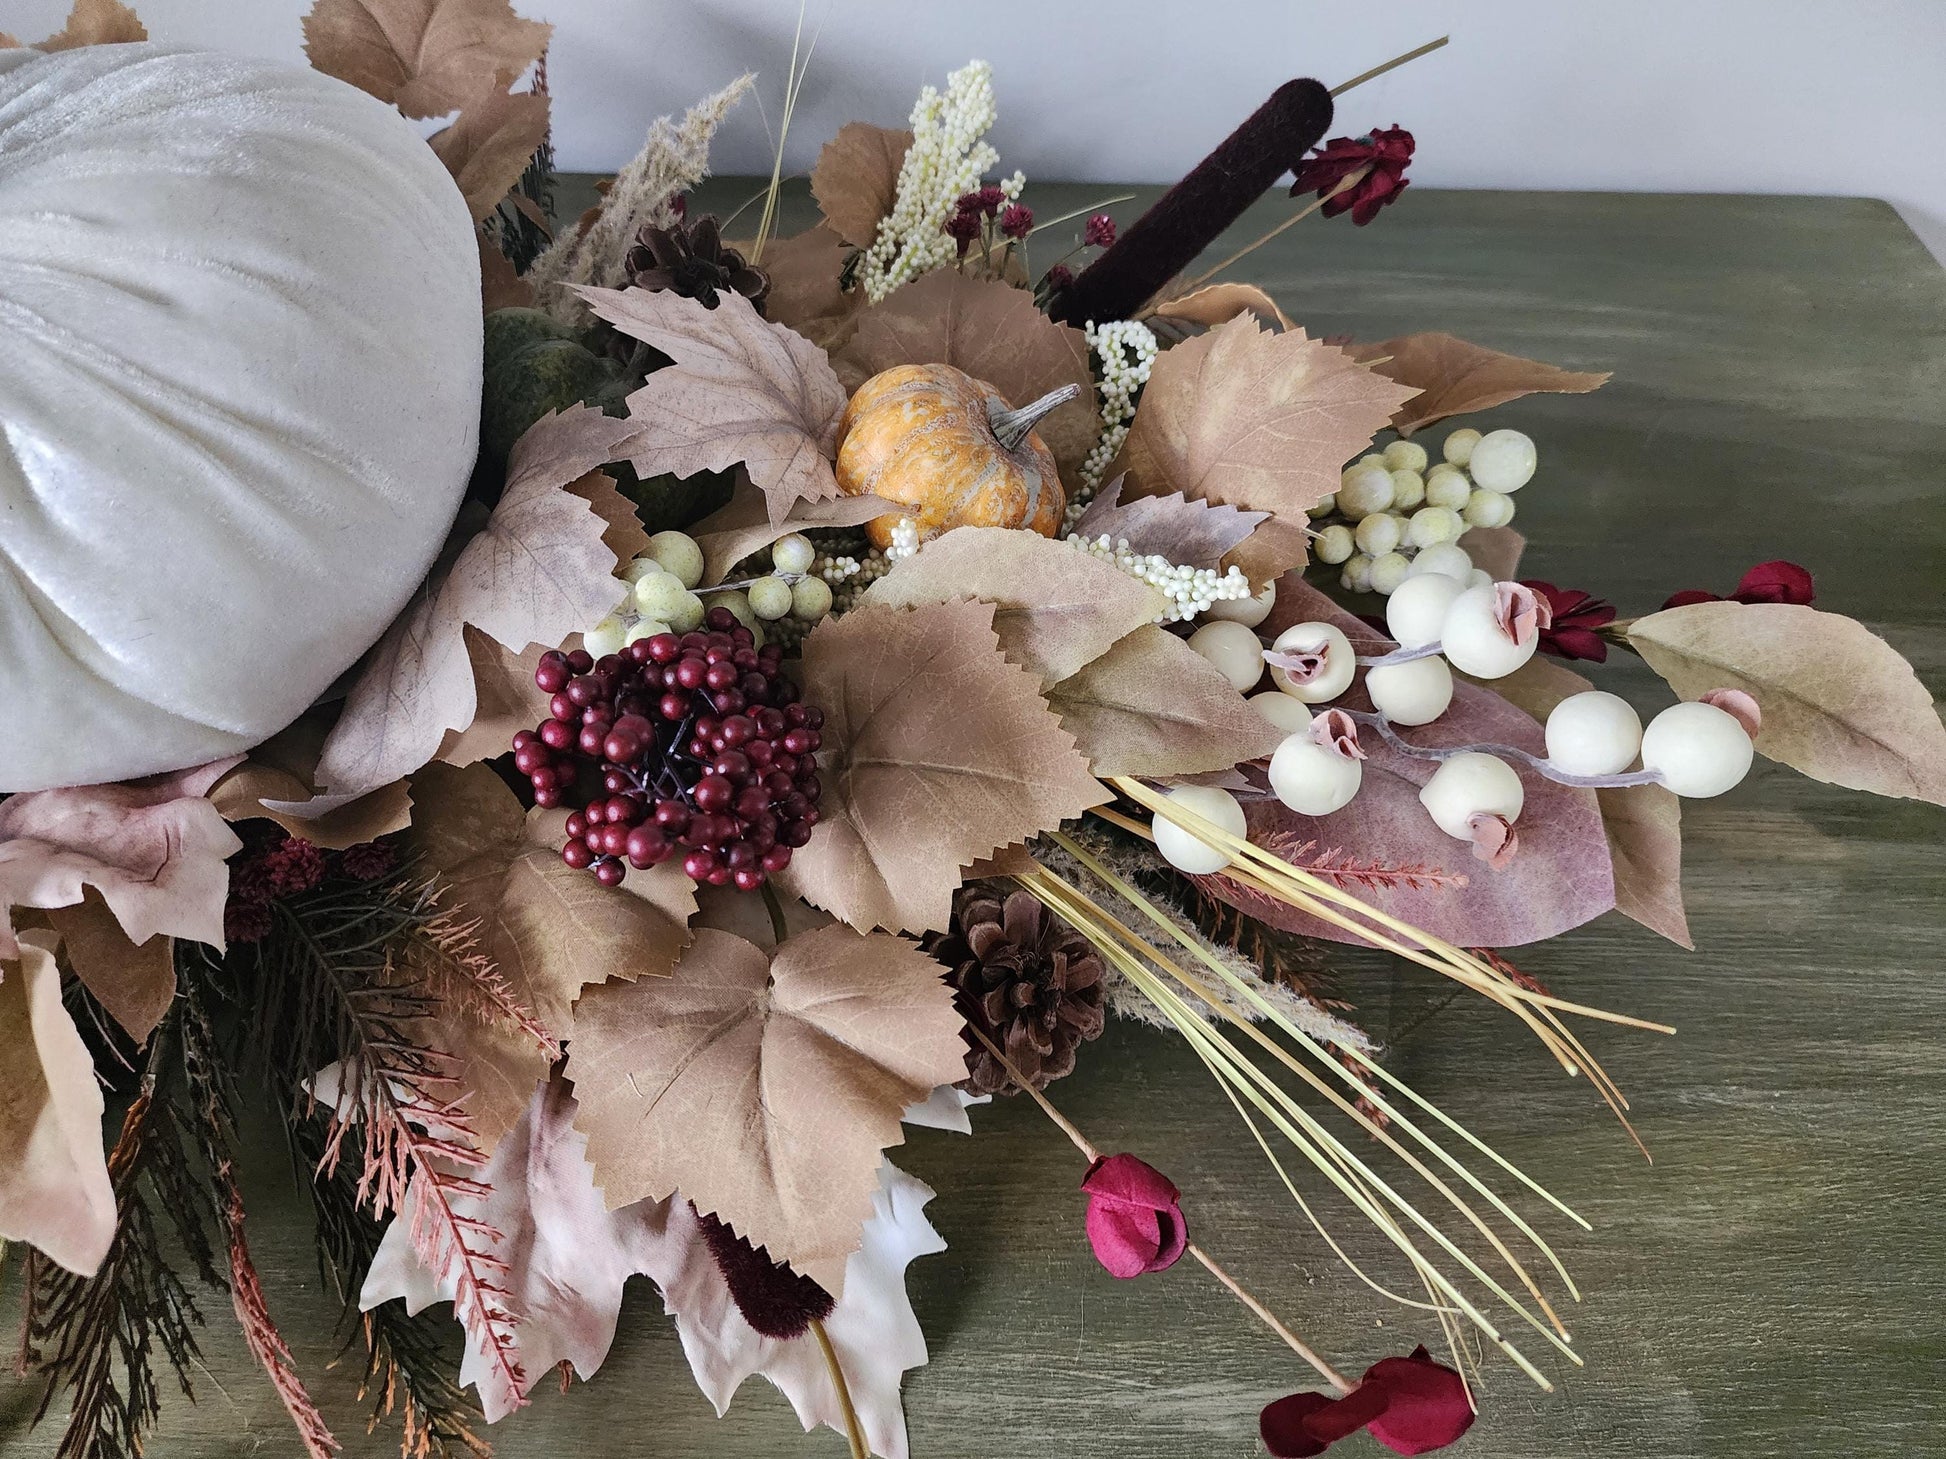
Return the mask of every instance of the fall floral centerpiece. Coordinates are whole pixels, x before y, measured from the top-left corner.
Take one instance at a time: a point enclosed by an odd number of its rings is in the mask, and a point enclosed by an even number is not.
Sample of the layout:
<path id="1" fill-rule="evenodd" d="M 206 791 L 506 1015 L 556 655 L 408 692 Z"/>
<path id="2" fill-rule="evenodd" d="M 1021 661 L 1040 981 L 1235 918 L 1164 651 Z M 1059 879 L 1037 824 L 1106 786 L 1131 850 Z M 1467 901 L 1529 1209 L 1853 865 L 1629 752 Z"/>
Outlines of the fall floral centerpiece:
<path id="1" fill-rule="evenodd" d="M 224 1295 L 309 1455 L 339 1447 L 274 1319 L 248 1245 L 239 1118 L 266 1106 L 283 1128 L 374 1409 L 412 1455 L 470 1454 L 554 1372 L 596 1387 L 630 1276 L 656 1284 L 702 1393 L 720 1409 L 757 1373 L 861 1455 L 909 1453 L 900 1382 L 927 1354 L 904 1268 L 944 1245 L 924 1214 L 935 1193 L 891 1160 L 908 1124 L 972 1132 L 987 1099 L 1031 1100 L 1078 1153 L 1063 1221 L 1117 1279 L 1200 1267 L 1305 1373 L 1214 1445 L 1308 1456 L 1361 1429 L 1405 1455 L 1459 1440 L 1490 1362 L 1546 1386 L 1578 1358 L 1554 1303 L 1574 1287 L 1544 1232 L 1573 1212 L 1491 1148 L 1491 1111 L 1434 1109 L 1320 980 L 1335 946 L 1374 948 L 1491 1002 L 1624 1117 L 1625 1100 L 1575 1032 L 1588 1020 L 1674 1031 L 1540 985 L 1508 955 L 1616 909 L 1684 948 L 1679 805 L 1735 788 L 1758 755 L 1861 791 L 1946 803 L 1946 732 L 1911 668 L 1866 627 L 1814 605 L 1811 574 L 1781 561 L 1628 618 L 1589 591 L 1518 578 L 1517 494 L 1546 481 L 1537 442 L 1491 418 L 1506 401 L 1605 381 L 1443 335 L 1317 340 L 1211 247 L 1251 204 L 1290 178 L 1290 225 L 1369 226 L 1406 192 L 1414 138 L 1396 124 L 1351 136 L 1343 85 L 1291 80 L 1140 216 L 1045 217 L 991 144 L 995 78 L 975 61 L 919 95 L 904 129 L 854 122 L 825 143 L 810 181 L 823 221 L 790 237 L 775 228 L 782 163 L 746 218 L 692 209 L 716 126 L 756 85 L 747 75 L 666 119 L 579 218 L 556 211 L 545 67 L 548 30 L 493 0 L 320 0 L 303 25 L 310 73 L 167 48 L 115 0 L 82 0 L 59 35 L 0 53 L 0 316 L 18 336 L 0 465 L 0 998 L 0 1226 L 26 1307 L 23 1362 L 73 1455 L 139 1455 L 170 1374 L 194 1388 L 198 1287 Z M 1325 1355 L 1233 1276 L 1191 1190 L 1131 1152 L 1099 1149 L 1057 1101 L 1117 1016 L 1180 1037 L 1220 1088 L 1294 1203 L 1257 1242 L 1334 1246 L 1319 1209 L 1370 1222 L 1395 1259 L 1374 1303 L 1408 1290 L 1409 1347 Z M 1580 676 L 1615 651 L 1646 659 L 1673 702 L 1639 707 Z M 125 581 L 138 542 L 167 568 Z"/>

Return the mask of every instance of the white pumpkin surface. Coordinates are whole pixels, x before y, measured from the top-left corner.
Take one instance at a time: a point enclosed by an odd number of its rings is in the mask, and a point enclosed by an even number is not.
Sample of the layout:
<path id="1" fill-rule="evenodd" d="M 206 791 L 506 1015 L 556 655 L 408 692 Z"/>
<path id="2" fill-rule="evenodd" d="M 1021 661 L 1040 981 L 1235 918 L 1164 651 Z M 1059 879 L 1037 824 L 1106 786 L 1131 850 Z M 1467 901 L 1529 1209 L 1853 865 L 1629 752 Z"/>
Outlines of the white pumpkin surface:
<path id="1" fill-rule="evenodd" d="M 472 224 L 460 193 L 415 129 L 390 108 L 328 76 L 267 62 L 137 43 L 52 53 L 0 51 L 0 750 L 0 792 L 114 781 L 196 764 L 255 745 L 297 717 L 381 635 L 427 572 L 456 512 L 475 458 L 481 367 L 480 294 Z"/>

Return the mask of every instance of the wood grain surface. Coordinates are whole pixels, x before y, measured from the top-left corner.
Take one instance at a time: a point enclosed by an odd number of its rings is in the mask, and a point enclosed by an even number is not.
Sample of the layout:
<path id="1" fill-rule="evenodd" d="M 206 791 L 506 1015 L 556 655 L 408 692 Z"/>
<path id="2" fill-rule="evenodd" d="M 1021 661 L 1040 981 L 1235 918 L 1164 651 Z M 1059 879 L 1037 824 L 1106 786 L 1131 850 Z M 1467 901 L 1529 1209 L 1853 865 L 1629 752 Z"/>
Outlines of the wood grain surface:
<path id="1" fill-rule="evenodd" d="M 1594 1026 L 1589 1040 L 1627 1090 L 1656 1163 L 1644 1163 L 1583 1081 L 1565 1078 L 1510 1018 L 1375 956 L 1339 956 L 1339 990 L 1390 1048 L 1390 1067 L 1577 1206 L 1596 1230 L 1551 1227 L 1587 1298 L 1568 1314 L 1586 1369 L 1554 1365 L 1559 1391 L 1542 1394 L 1505 1363 L 1489 1364 L 1478 1427 L 1456 1452 L 1484 1459 L 1794 1455 L 1845 1459 L 1946 1453 L 1946 969 L 1946 810 L 1837 791 L 1764 762 L 1726 798 L 1684 805 L 1692 956 L 1613 915 L 1521 958 L 1563 995 L 1677 1024 L 1675 1040 Z M 1946 276 L 1884 203 L 1837 199 L 1413 192 L 1371 227 L 1308 219 L 1241 269 L 1314 333 L 1376 338 L 1431 328 L 1616 379 L 1594 397 L 1530 398 L 1490 415 L 1537 438 L 1542 468 L 1518 499 L 1528 575 L 1594 589 L 1636 613 L 1691 585 L 1726 591 L 1749 563 L 1784 556 L 1814 569 L 1821 603 L 1880 629 L 1937 691 L 1946 673 Z M 934 1356 L 905 1389 L 915 1459 L 1155 1459 L 1256 1454 L 1256 1410 L 1312 1379 L 1194 1265 L 1124 1284 L 1098 1270 L 1081 1235 L 1078 1158 L 1029 1104 L 977 1111 L 974 1139 L 917 1131 L 897 1160 L 941 1192 L 929 1211 L 951 1250 L 914 1264 L 911 1289 Z M 1120 1024 L 1055 1093 L 1100 1145 L 1136 1149 L 1183 1185 L 1194 1234 L 1316 1344 L 1350 1370 L 1438 1333 L 1370 1293 L 1321 1247 L 1190 1052 L 1173 1036 Z M 720 1422 L 696 1391 L 654 1290 L 634 1282 L 607 1367 L 566 1398 L 549 1385 L 492 1435 L 502 1459 L 839 1455 L 836 1434 L 802 1436 L 782 1399 L 754 1380 Z M 391 1432 L 362 1436 L 353 1358 L 340 1363 L 305 1224 L 274 1131 L 258 1130 L 250 1229 L 272 1307 L 351 1456 L 395 1453 Z M 153 1459 L 226 1459 L 297 1452 L 287 1422 L 215 1303 L 196 1406 L 170 1401 Z M 29 1389 L 0 1385 L 0 1455 L 53 1455 L 57 1430 L 28 1431 Z M 1592 671 L 1646 707 L 1669 697 L 1637 662 Z M 1116 190 L 1035 185 L 1031 202 L 1050 217 Z M 1396 1277 L 1376 1239 L 1338 1211 L 1347 1244 Z M 1236 225 L 1231 242 L 1252 238 L 1291 205 L 1274 197 Z M 735 207 L 752 182 L 714 183 L 703 206 Z M 1361 1435 L 1342 1447 L 1347 1458 L 1384 1452 Z M 799 186 L 784 225 L 811 217 Z"/>

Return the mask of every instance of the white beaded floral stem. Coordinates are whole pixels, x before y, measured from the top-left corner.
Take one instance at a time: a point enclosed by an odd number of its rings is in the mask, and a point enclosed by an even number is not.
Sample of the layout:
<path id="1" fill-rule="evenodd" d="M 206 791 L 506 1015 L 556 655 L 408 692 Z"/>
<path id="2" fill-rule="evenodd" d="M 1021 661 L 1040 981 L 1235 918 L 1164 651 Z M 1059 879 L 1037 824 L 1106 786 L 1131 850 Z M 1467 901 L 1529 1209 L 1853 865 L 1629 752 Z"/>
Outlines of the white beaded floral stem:
<path id="1" fill-rule="evenodd" d="M 1442 762 L 1464 754 L 1477 753 L 1518 760 L 1545 778 L 1566 786 L 1586 789 L 1619 788 L 1665 784 L 1660 771 L 1648 770 L 1601 775 L 1576 775 L 1561 770 L 1545 758 L 1511 745 L 1483 742 L 1434 747 L 1413 745 L 1400 737 L 1386 715 L 1369 711 L 1343 710 L 1354 722 L 1375 727 L 1388 746 L 1411 757 Z"/>

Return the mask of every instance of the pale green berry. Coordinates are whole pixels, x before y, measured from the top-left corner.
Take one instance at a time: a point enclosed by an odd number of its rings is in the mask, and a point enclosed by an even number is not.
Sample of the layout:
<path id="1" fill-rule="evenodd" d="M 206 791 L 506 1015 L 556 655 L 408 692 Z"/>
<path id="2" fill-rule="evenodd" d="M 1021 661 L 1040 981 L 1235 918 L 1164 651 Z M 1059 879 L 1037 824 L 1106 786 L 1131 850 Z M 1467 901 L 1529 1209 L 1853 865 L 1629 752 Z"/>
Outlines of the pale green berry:
<path id="1" fill-rule="evenodd" d="M 706 605 L 711 608 L 720 607 L 727 609 L 742 627 L 755 629 L 761 620 L 754 610 L 749 596 L 743 589 L 733 589 L 725 591 L 711 592 Z"/>
<path id="2" fill-rule="evenodd" d="M 1420 550 L 1412 560 L 1411 575 L 1442 574 L 1465 584 L 1475 570 L 1469 554 L 1455 542 L 1444 542 Z"/>
<path id="3" fill-rule="evenodd" d="M 678 634 L 694 631 L 701 627 L 705 614 L 705 606 L 702 599 L 692 592 L 686 592 L 671 612 L 662 615 L 664 621 L 668 623 L 672 631 Z"/>
<path id="4" fill-rule="evenodd" d="M 1383 466 L 1357 466 L 1343 476 L 1337 496 L 1339 512 L 1348 519 L 1356 521 L 1373 512 L 1384 511 L 1393 504 L 1394 490 L 1391 475 Z"/>
<path id="5" fill-rule="evenodd" d="M 642 577 L 636 584 L 633 595 L 636 609 L 641 615 L 671 621 L 671 615 L 682 601 L 691 595 L 687 587 L 673 574 L 663 571 Z"/>
<path id="6" fill-rule="evenodd" d="M 1415 442 L 1401 439 L 1392 442 L 1383 449 L 1383 459 L 1388 468 L 1395 472 L 1402 470 L 1422 473 L 1428 464 L 1428 454 L 1423 446 Z"/>
<path id="7" fill-rule="evenodd" d="M 785 617 L 792 611 L 794 600 L 793 587 L 781 577 L 767 576 L 755 582 L 748 590 L 748 600 L 757 618 L 764 620 L 773 620 Z"/>
<path id="8" fill-rule="evenodd" d="M 694 539 L 682 532 L 673 530 L 656 533 L 650 540 L 649 555 L 662 565 L 663 569 L 677 577 L 685 588 L 694 588 L 701 580 L 704 570 L 704 558 L 701 548 Z"/>
<path id="9" fill-rule="evenodd" d="M 1392 513 L 1373 513 L 1360 520 L 1354 532 L 1354 539 L 1358 550 L 1374 557 L 1392 552 L 1401 542 L 1404 521 Z"/>
<path id="10" fill-rule="evenodd" d="M 1341 573 L 1340 582 L 1344 589 L 1351 592 L 1371 592 L 1371 572 L 1374 559 L 1367 554 L 1359 553 L 1347 560 Z"/>
<path id="11" fill-rule="evenodd" d="M 1456 541 L 1466 528 L 1457 512 L 1443 506 L 1427 506 L 1414 513 L 1408 523 L 1404 538 L 1409 546 L 1420 549 Z"/>
<path id="12" fill-rule="evenodd" d="M 1307 516 L 1314 520 L 1325 518 L 1333 514 L 1337 509 L 1337 495 L 1333 493 L 1327 495 L 1318 502 L 1307 508 Z"/>
<path id="13" fill-rule="evenodd" d="M 1533 477 L 1537 464 L 1537 450 L 1531 438 L 1516 430 L 1500 429 L 1483 436 L 1474 447 L 1467 467 L 1476 486 L 1498 492 L 1512 492 L 1521 488 Z"/>
<path id="14" fill-rule="evenodd" d="M 1371 452 L 1358 458 L 1351 469 L 1369 466 L 1385 466 L 1389 471 L 1383 452 Z"/>
<path id="15" fill-rule="evenodd" d="M 1348 561 L 1357 549 L 1353 530 L 1342 524 L 1335 524 L 1320 531 L 1312 549 L 1318 559 L 1328 565 L 1337 565 Z"/>
<path id="16" fill-rule="evenodd" d="M 1473 428 L 1460 428 L 1448 434 L 1443 442 L 1442 454 L 1445 461 L 1459 467 L 1464 467 L 1468 464 L 1475 446 L 1482 438 L 1481 433 Z"/>
<path id="17" fill-rule="evenodd" d="M 621 568 L 618 574 L 624 581 L 632 584 L 647 576 L 665 571 L 662 565 L 651 556 L 645 554 L 635 558 Z"/>
<path id="18" fill-rule="evenodd" d="M 1407 578 L 1411 567 L 1410 559 L 1397 550 L 1374 557 L 1370 571 L 1370 590 L 1381 595 L 1391 595 Z"/>
<path id="19" fill-rule="evenodd" d="M 1510 496 L 1477 488 L 1470 496 L 1461 513 L 1463 519 L 1469 527 L 1488 528 L 1503 527 L 1511 521 L 1515 512 L 1515 503 Z"/>
<path id="20" fill-rule="evenodd" d="M 1465 473 L 1457 468 L 1447 468 L 1428 476 L 1424 501 L 1428 506 L 1458 511 L 1469 501 L 1473 488 Z"/>
<path id="21" fill-rule="evenodd" d="M 806 577 L 798 580 L 792 587 L 792 616 L 803 622 L 815 622 L 825 617 L 831 610 L 833 597 L 830 586 L 820 578 Z"/>
<path id="22" fill-rule="evenodd" d="M 628 631 L 624 641 L 624 645 L 631 645 L 639 641 L 672 632 L 669 623 L 648 619 L 640 619 Z"/>
<path id="23" fill-rule="evenodd" d="M 597 659 L 616 653 L 624 646 L 627 629 L 620 618 L 612 615 L 602 620 L 583 635 L 583 648 Z"/>
<path id="24" fill-rule="evenodd" d="M 808 538 L 799 533 L 792 533 L 780 539 L 772 546 L 771 553 L 774 571 L 781 573 L 802 573 L 808 571 L 815 556 L 815 548 Z"/>
<path id="25" fill-rule="evenodd" d="M 1401 471 L 1391 473 L 1394 490 L 1393 510 L 1407 514 L 1425 502 L 1428 478 L 1416 472 Z"/>

